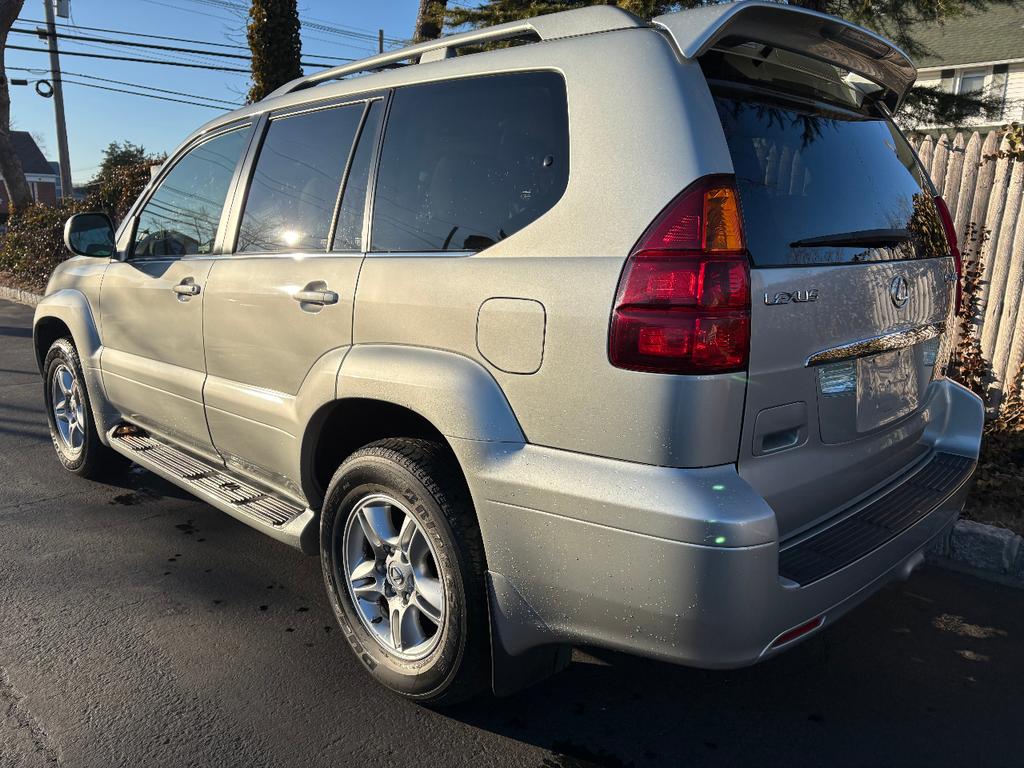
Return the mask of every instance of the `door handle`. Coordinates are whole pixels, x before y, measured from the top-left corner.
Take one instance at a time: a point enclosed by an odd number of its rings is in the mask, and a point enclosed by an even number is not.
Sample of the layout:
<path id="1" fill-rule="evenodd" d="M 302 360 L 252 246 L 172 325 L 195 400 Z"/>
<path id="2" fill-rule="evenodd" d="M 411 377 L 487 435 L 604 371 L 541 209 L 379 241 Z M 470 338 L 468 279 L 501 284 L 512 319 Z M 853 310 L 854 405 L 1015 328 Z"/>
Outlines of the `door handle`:
<path id="1" fill-rule="evenodd" d="M 337 293 L 329 290 L 301 290 L 293 294 L 293 299 L 302 303 L 320 305 L 332 305 L 338 303 L 339 297 Z"/>
<path id="2" fill-rule="evenodd" d="M 189 279 L 173 286 L 173 291 L 181 296 L 193 296 L 198 295 L 201 291 L 200 285 L 188 281 Z"/>

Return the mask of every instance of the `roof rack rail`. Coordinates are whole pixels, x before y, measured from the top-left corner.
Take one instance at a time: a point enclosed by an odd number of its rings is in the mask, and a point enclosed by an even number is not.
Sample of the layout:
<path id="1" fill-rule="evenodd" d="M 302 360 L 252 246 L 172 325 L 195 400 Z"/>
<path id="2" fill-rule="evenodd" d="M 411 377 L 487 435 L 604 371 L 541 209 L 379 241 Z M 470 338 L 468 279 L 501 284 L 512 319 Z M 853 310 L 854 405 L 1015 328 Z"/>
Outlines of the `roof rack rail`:
<path id="1" fill-rule="evenodd" d="M 270 99 L 348 75 L 385 69 L 410 60 L 425 63 L 454 57 L 456 49 L 471 45 L 509 40 L 531 36 L 543 41 L 621 29 L 648 26 L 634 15 L 613 6 L 598 5 L 556 13 L 457 34 L 417 44 L 325 70 L 288 82 L 264 98 Z"/>

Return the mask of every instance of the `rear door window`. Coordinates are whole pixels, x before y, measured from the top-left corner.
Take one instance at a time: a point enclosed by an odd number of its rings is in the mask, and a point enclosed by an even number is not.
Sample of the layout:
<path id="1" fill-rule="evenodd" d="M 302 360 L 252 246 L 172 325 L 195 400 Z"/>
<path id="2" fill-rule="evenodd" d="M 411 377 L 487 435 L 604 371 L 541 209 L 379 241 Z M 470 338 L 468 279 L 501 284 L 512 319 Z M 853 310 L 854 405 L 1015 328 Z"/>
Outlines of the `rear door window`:
<path id="1" fill-rule="evenodd" d="M 568 178 L 569 148 L 565 86 L 561 76 L 547 71 L 491 76 L 398 88 L 389 114 L 375 195 L 371 246 L 373 251 L 415 251 L 482 250 L 527 226 L 555 205 L 565 190 Z"/>
<path id="2" fill-rule="evenodd" d="M 332 221 L 342 179 L 365 108 L 364 102 L 273 118 L 265 135 L 250 182 L 236 248 L 236 252 L 279 252 L 326 251 Z"/>
<path id="3" fill-rule="evenodd" d="M 716 101 L 734 166 L 748 246 L 755 266 L 783 266 L 852 263 L 947 256 L 942 227 L 937 215 L 931 191 L 909 146 L 889 120 L 813 103 L 777 99 L 761 94 L 740 96 L 719 92 Z"/>

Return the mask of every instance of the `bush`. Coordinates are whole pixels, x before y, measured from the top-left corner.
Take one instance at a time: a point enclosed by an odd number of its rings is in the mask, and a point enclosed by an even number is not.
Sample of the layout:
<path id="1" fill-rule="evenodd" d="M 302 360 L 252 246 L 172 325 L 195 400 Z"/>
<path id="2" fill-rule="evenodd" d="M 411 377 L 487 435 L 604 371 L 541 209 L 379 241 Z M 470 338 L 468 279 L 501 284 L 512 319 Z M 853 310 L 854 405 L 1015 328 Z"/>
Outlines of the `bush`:
<path id="1" fill-rule="evenodd" d="M 63 227 L 68 217 L 76 213 L 88 210 L 88 206 L 79 201 L 70 201 L 54 206 L 35 204 L 12 215 L 8 222 L 8 229 L 0 245 L 0 271 L 16 286 L 33 292 L 42 293 L 54 268 L 68 256 L 63 241 Z"/>
<path id="2" fill-rule="evenodd" d="M 36 204 L 11 214 L 8 220 L 7 231 L 0 240 L 0 272 L 5 283 L 33 292 L 42 293 L 55 267 L 69 256 L 63 242 L 63 230 L 66 220 L 73 214 L 88 211 L 104 211 L 110 215 L 116 227 L 125 215 L 150 179 L 150 163 L 115 168 L 95 183 L 85 201 L 63 200 L 55 206 Z"/>

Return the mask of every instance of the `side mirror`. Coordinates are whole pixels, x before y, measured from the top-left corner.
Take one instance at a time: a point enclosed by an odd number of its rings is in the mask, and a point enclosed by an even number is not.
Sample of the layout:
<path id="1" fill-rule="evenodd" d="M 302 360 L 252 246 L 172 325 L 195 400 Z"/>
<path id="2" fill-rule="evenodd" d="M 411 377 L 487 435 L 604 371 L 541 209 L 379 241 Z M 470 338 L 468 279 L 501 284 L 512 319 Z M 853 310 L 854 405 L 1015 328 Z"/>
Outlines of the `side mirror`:
<path id="1" fill-rule="evenodd" d="M 105 213 L 93 212 L 72 215 L 66 223 L 64 230 L 64 241 L 67 248 L 74 254 L 91 257 L 106 258 L 112 257 L 115 253 L 115 238 L 113 225 L 109 217 Z"/>

